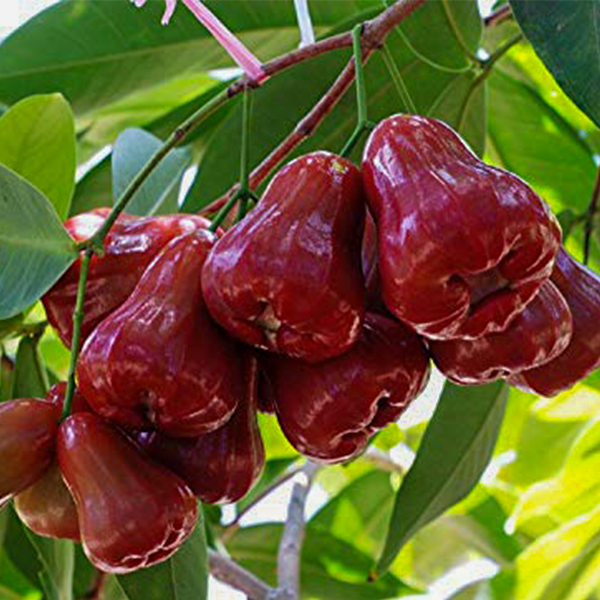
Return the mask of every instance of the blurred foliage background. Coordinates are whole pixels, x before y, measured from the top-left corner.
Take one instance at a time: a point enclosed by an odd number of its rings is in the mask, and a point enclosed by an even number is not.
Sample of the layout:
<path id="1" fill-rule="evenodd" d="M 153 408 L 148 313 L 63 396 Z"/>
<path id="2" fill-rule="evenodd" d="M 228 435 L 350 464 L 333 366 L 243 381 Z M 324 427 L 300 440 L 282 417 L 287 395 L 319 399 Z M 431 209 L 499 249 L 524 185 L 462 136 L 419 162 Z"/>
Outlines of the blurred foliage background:
<path id="1" fill-rule="evenodd" d="M 305 598 L 340 600 L 395 598 L 411 595 L 458 600 L 589 600 L 600 598 L 600 421 L 600 375 L 596 374 L 569 392 L 549 401 L 499 386 L 461 390 L 448 385 L 427 428 L 443 384 L 437 376 L 422 400 L 396 425 L 378 436 L 368 454 L 350 465 L 323 469 L 318 476 L 319 505 L 310 517 L 302 570 Z M 61 218 L 110 204 L 171 130 L 236 76 L 226 55 L 181 6 L 170 28 L 159 26 L 162 2 L 152 1 L 140 12 L 126 1 L 63 0 L 30 20 L 0 44 L 0 162 L 20 173 L 47 196 Z M 418 112 L 445 120 L 457 129 L 486 160 L 521 175 L 546 199 L 561 218 L 570 252 L 581 259 L 584 220 L 596 178 L 600 140 L 587 88 L 597 89 L 598 45 L 590 15 L 579 9 L 570 14 L 578 32 L 571 48 L 531 46 L 525 39 L 511 48 L 483 78 L 480 62 L 520 32 L 515 18 L 485 27 L 475 0 L 430 0 L 391 34 L 387 43 Z M 141 214 L 199 210 L 236 182 L 242 105 L 236 100 L 217 112 L 191 139 L 189 145 L 173 154 L 134 200 L 133 211 Z M 83 598 L 93 586 L 94 573 L 79 549 L 37 538 L 23 529 L 10 508 L 0 513 L 0 600 Z M 286 70 L 255 92 L 251 161 L 257 166 L 330 86 L 350 54 L 343 49 Z M 28 331 L 26 326 L 44 319 L 43 310 L 36 304 L 16 323 L 1 320 L 2 360 L 0 399 L 43 394 L 49 383 L 65 377 L 69 355 L 51 331 Z M 207 0 L 208 4 L 260 59 L 270 59 L 297 46 L 299 36 L 291 0 Z M 253 497 L 234 508 L 205 510 L 210 542 L 270 583 L 274 580 L 280 521 L 226 527 Z M 319 37 L 343 31 L 383 10 L 381 0 L 313 0 L 310 7 Z M 376 55 L 366 69 L 371 119 L 407 110 L 381 57 Z M 298 153 L 317 148 L 339 150 L 355 124 L 355 99 L 350 92 Z M 254 496 L 292 467 L 298 458 L 268 416 L 261 421 L 268 454 L 267 468 Z M 390 553 L 391 571 L 373 583 L 366 582 L 388 535 L 403 540 L 401 554 Z M 539 57 L 568 55 L 569 93 L 585 113 L 564 93 Z M 145 585 L 120 585 L 111 578 L 102 598 L 147 598 Z M 513 2 L 523 28 L 535 17 Z M 391 520 L 395 493 L 402 486 L 399 513 Z M 164 590 L 159 597 L 187 599 L 187 594 Z M 591 265 L 597 269 L 600 255 L 594 238 Z M 561 66 L 546 60 L 558 79 Z M 600 10 L 596 2 L 579 3 Z"/>

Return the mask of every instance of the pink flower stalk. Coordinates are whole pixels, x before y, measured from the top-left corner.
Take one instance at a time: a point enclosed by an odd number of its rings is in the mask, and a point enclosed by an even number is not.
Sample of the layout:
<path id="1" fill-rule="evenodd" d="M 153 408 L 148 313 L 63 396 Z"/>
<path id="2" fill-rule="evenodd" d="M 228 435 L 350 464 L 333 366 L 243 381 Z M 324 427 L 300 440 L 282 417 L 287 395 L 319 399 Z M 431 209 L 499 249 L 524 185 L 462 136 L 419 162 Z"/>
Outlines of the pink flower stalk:
<path id="1" fill-rule="evenodd" d="M 258 84 L 264 82 L 268 77 L 264 71 L 261 63 L 242 43 L 210 10 L 198 0 L 181 0 L 185 5 L 223 47 L 251 80 Z M 174 13 L 178 0 L 165 0 L 166 9 L 162 19 L 162 25 L 168 25 Z M 132 0 L 137 7 L 143 7 L 147 0 Z"/>

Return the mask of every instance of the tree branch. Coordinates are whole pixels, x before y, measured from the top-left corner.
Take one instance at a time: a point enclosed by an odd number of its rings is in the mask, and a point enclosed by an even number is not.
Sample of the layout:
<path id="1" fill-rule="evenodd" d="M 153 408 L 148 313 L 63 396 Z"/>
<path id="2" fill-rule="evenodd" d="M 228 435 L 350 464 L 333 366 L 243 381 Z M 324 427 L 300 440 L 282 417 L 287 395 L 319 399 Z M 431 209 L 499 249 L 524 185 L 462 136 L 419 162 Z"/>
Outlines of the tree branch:
<path id="1" fill-rule="evenodd" d="M 311 135 L 338 103 L 354 81 L 356 69 L 353 57 L 347 64 L 330 89 L 298 124 L 295 128 L 250 175 L 250 186 L 255 188 L 262 183 L 277 166 L 299 145 Z M 365 23 L 361 39 L 363 51 L 363 63 L 367 62 L 375 50 L 382 46 L 389 32 L 426 1 L 424 0 L 398 0 L 398 2 L 373 19 Z M 312 57 L 326 51 L 352 45 L 352 33 L 348 32 L 293 52 L 278 60 L 284 61 L 285 67 L 289 66 L 307 58 L 303 54 Z M 204 208 L 200 213 L 205 214 L 214 213 L 227 204 L 232 195 L 236 193 L 238 186 L 235 185 L 222 196 Z M 243 77 L 240 82 L 235 82 L 229 90 L 238 94 L 237 85 L 244 85 Z M 267 73 L 272 66 L 268 62 L 265 66 Z"/>
<path id="2" fill-rule="evenodd" d="M 600 169 L 599 167 L 596 181 L 588 208 L 585 224 L 584 242 L 583 247 L 584 258 L 583 262 L 587 265 L 589 261 L 591 245 L 591 240 L 594 229 L 594 221 L 598 210 L 598 206 L 600 195 Z"/>
<path id="3" fill-rule="evenodd" d="M 273 597 L 279 600 L 299 600 L 300 594 L 300 574 L 301 552 L 305 534 L 305 511 L 306 503 L 314 478 L 321 466 L 309 461 L 302 470 L 293 488 L 289 505 L 287 518 L 281 538 L 278 556 L 278 591 Z"/>
<path id="4" fill-rule="evenodd" d="M 226 527 L 221 535 L 222 542 L 225 543 L 232 537 L 239 527 L 240 521 L 255 507 L 275 490 L 301 472 L 304 467 L 295 467 L 284 472 L 278 477 L 273 480 L 269 486 L 262 491 L 238 513 L 233 521 Z"/>
<path id="5" fill-rule="evenodd" d="M 254 575 L 227 557 L 213 550 L 209 550 L 209 570 L 212 576 L 221 582 L 245 594 L 249 600 L 267 600 L 273 597 L 273 589 L 259 579 Z"/>
<path id="6" fill-rule="evenodd" d="M 379 451 L 375 448 L 371 447 L 367 451 L 361 458 L 368 462 L 379 470 L 402 475 L 406 474 L 406 469 L 399 463 L 395 461 L 386 453 Z"/>
<path id="7" fill-rule="evenodd" d="M 512 17 L 512 10 L 510 5 L 506 4 L 498 9 L 483 20 L 486 27 L 490 27 L 498 25 Z"/>

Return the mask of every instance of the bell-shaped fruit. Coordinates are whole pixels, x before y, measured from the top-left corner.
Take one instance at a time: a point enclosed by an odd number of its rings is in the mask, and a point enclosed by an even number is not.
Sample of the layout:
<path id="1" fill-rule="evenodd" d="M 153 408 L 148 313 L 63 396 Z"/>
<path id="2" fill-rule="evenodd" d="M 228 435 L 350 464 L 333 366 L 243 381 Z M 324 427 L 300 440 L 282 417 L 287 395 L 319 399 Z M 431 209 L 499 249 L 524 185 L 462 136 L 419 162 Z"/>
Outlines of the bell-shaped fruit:
<path id="1" fill-rule="evenodd" d="M 164 561 L 174 553 L 194 529 L 197 515 L 197 502 L 191 491 L 179 477 L 143 456 L 134 444 L 100 417 L 91 413 L 78 413 L 65 420 L 59 430 L 57 448 L 59 468 L 76 503 L 82 541 L 87 556 L 99 570 L 109 573 L 126 573 Z"/>
<path id="2" fill-rule="evenodd" d="M 214 318 L 233 335 L 251 345 L 313 362 L 341 354 L 351 346 L 360 333 L 364 310 L 364 281 L 361 269 L 361 244 L 365 207 L 360 173 L 356 167 L 341 157 L 325 152 L 316 152 L 297 159 L 282 169 L 273 179 L 257 207 L 217 243 L 204 268 L 203 285 L 207 305 Z"/>
<path id="3" fill-rule="evenodd" d="M 180 476 L 203 502 L 211 504 L 237 502 L 246 495 L 261 474 L 265 459 L 265 451 L 258 426 L 256 408 L 257 379 L 258 375 L 256 359 L 248 357 L 246 397 L 242 398 L 231 420 L 219 430 L 194 439 L 179 439 L 169 438 L 157 432 L 140 434 L 138 441 L 141 446 L 151 457 L 167 467 Z"/>
<path id="4" fill-rule="evenodd" d="M 80 541 L 79 523 L 74 501 L 62 478 L 58 465 L 55 461 L 41 478 L 15 498 L 15 508 L 20 518 L 32 531 L 42 536 L 76 541 Z"/>
<path id="5" fill-rule="evenodd" d="M 79 388 L 95 412 L 130 429 L 158 429 L 174 437 L 195 437 L 219 428 L 231 417 L 239 400 L 244 394 L 244 356 L 240 344 L 232 339 L 211 320 L 202 297 L 201 280 L 202 267 L 216 237 L 206 230 L 198 230 L 179 237 L 168 244 L 149 267 L 127 301 L 96 328 L 83 348 L 77 371 Z"/>
<path id="6" fill-rule="evenodd" d="M 39 399 L 20 399 L 0 404 L 0 507 L 15 495 L 24 490 L 37 481 L 51 465 L 54 457 L 55 441 L 61 415 L 61 406 Z"/>
<path id="7" fill-rule="evenodd" d="M 589 269 L 575 261 L 565 250 L 560 249 L 552 276 L 552 281 L 564 296 L 572 314 L 573 322 L 573 334 L 570 342 L 565 351 L 552 361 L 533 369 L 522 372 L 509 378 L 509 383 L 526 391 L 542 396 L 551 397 L 571 388 L 578 382 L 600 367 L 600 277 Z"/>
<path id="8" fill-rule="evenodd" d="M 569 344 L 573 331 L 572 317 L 568 304 L 556 287 L 549 281 L 542 285 L 540 291 L 531 303 L 510 324 L 505 331 L 491 334 L 472 340 L 457 339 L 444 341 L 432 341 L 429 346 L 436 365 L 444 375 L 456 383 L 464 385 L 477 385 L 493 381 L 551 361 L 563 352 Z"/>
<path id="9" fill-rule="evenodd" d="M 372 133 L 365 150 L 363 164 L 363 177 L 369 205 L 376 219 L 379 236 L 379 264 L 384 301 L 393 314 L 421 334 L 433 339 L 474 338 L 505 329 L 513 318 L 534 298 L 542 284 L 550 276 L 561 239 L 560 227 L 545 202 L 524 182 L 513 174 L 487 165 L 478 159 L 453 130 L 441 122 L 420 116 L 398 115 L 382 121 Z"/>
<path id="10" fill-rule="evenodd" d="M 363 450 L 374 433 L 397 419 L 422 390 L 429 376 L 429 358 L 419 337 L 403 325 L 386 317 L 368 312 L 361 335 L 355 345 L 343 355 L 318 364 L 311 364 L 287 357 L 272 355 L 264 359 L 275 394 L 278 420 L 287 439 L 302 454 L 323 462 L 339 462 L 355 456 Z"/>
<path id="11" fill-rule="evenodd" d="M 208 227 L 209 221 L 195 215 L 179 215 L 144 217 L 121 214 L 106 237 L 103 256 L 92 257 L 87 283 L 82 326 L 82 343 L 101 321 L 123 303 L 131 293 L 147 267 L 163 247 L 172 239 L 182 234 L 196 229 Z M 70 347 L 72 335 L 72 315 L 75 306 L 81 263 L 78 259 L 42 299 L 50 324 L 55 327 L 63 343 Z M 64 225 L 71 237 L 78 243 L 89 239 L 102 226 L 111 210 L 107 207 L 78 215 L 66 221 Z"/>

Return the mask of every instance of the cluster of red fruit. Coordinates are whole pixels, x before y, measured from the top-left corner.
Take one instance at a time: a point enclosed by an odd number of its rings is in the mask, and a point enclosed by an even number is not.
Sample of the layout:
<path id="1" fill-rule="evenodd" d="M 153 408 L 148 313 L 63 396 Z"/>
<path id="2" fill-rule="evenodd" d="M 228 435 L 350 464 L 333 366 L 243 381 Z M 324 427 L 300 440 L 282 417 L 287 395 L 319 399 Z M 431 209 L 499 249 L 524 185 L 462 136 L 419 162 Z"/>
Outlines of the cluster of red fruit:
<path id="1" fill-rule="evenodd" d="M 275 413 L 287 438 L 300 453 L 324 462 L 344 461 L 361 453 L 375 433 L 396 419 L 421 392 L 429 376 L 429 355 L 448 378 L 462 384 L 478 384 L 501 378 L 540 395 L 553 395 L 571 386 L 600 365 L 600 279 L 564 252 L 559 225 L 544 202 L 520 178 L 482 163 L 450 128 L 432 119 L 402 115 L 385 120 L 371 133 L 361 170 L 341 157 L 320 151 L 294 160 L 276 175 L 255 210 L 227 232 L 210 233 L 208 220 L 189 215 L 140 218 L 121 214 L 108 235 L 104 253 L 91 260 L 82 327 L 84 343 L 77 371 L 78 391 L 72 415 L 60 423 L 64 383 L 42 400 L 19 400 L 0 406 L 0 503 L 17 495 L 16 506 L 24 521 L 39 534 L 81 540 L 91 561 L 105 572 L 127 572 L 162 560 L 172 554 L 195 526 L 196 496 L 206 503 L 235 502 L 247 493 L 263 469 L 264 450 L 257 424 L 257 409 Z M 49 320 L 68 346 L 72 335 L 72 318 L 81 264 L 77 262 L 43 299 Z M 71 218 L 65 226 L 76 242 L 88 239 L 107 218 L 107 208 Z"/>

